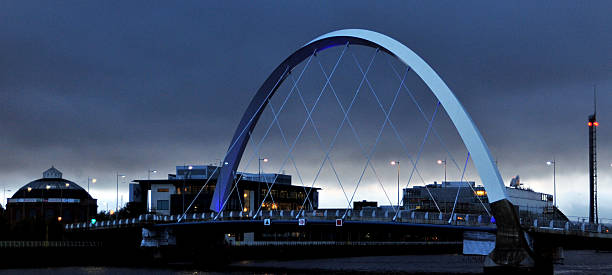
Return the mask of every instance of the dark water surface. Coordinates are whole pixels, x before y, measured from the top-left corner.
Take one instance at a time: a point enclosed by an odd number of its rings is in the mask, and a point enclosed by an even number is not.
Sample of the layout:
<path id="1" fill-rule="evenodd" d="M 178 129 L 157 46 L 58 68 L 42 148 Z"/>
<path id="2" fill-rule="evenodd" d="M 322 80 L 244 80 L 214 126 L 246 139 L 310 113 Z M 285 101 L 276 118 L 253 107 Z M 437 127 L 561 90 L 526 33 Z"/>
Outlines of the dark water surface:
<path id="1" fill-rule="evenodd" d="M 118 267 L 65 267 L 8 269 L 0 270 L 0 274 L 223 274 L 304 273 L 308 274 L 319 273 L 392 273 L 415 274 L 480 274 L 482 270 L 482 262 L 484 258 L 479 256 L 446 255 L 419 255 L 375 256 L 320 259 L 294 260 L 281 261 L 277 260 L 255 261 L 246 261 L 236 262 L 220 270 L 203 270 L 178 265 L 173 268 L 140 268 Z M 563 265 L 555 265 L 555 274 L 612 274 L 612 253 L 607 253 L 585 250 L 583 251 L 565 251 L 565 260 Z"/>

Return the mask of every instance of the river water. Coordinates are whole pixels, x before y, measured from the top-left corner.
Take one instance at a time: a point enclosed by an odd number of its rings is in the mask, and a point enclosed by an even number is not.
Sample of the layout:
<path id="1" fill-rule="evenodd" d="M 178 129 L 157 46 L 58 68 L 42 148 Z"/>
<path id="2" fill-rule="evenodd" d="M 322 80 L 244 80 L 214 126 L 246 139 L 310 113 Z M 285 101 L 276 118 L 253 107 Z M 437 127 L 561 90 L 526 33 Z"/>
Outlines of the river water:
<path id="1" fill-rule="evenodd" d="M 276 260 L 256 261 L 244 261 L 236 262 L 220 270 L 202 270 L 178 265 L 173 268 L 149 268 L 109 267 L 64 267 L 9 269 L 0 270 L 0 274 L 153 274 L 231 274 L 274 273 L 379 273 L 428 274 L 478 274 L 482 272 L 482 265 L 483 257 L 475 256 L 447 255 L 419 255 L 375 256 L 320 259 L 294 260 L 280 261 Z M 586 250 L 580 251 L 565 251 L 565 257 L 564 264 L 555 266 L 555 274 L 612 274 L 612 253 L 605 253 Z"/>

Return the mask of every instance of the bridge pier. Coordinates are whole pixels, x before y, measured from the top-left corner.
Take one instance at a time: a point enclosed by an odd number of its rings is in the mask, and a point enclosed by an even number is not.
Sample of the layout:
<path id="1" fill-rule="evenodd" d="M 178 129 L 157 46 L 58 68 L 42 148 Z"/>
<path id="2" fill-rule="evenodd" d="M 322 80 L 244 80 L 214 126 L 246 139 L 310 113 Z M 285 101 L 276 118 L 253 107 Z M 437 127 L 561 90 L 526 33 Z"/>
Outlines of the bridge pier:
<path id="1" fill-rule="evenodd" d="M 542 262 L 537 262 L 535 254 L 530 244 L 534 244 L 526 232 L 521 227 L 517 211 L 513 204 L 507 199 L 503 199 L 490 204 L 491 208 L 497 227 L 496 242 L 494 250 L 485 258 L 484 267 L 485 273 L 498 274 L 515 274 L 519 272 L 524 273 L 538 270 L 540 275 L 543 267 L 549 265 Z M 552 261 L 550 265 L 552 272 Z"/>

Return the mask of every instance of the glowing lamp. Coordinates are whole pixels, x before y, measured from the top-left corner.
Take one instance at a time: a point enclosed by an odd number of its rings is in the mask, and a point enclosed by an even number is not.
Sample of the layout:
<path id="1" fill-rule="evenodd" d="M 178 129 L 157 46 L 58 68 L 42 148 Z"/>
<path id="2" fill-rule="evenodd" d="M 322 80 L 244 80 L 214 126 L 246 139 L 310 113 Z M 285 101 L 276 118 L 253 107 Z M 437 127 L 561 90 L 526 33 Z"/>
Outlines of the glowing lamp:
<path id="1" fill-rule="evenodd" d="M 57 222 L 61 222 L 62 218 L 61 216 L 58 216 L 57 220 L 59 221 Z"/>
<path id="2" fill-rule="evenodd" d="M 595 126 L 599 126 L 599 123 L 597 121 L 592 124 Z"/>
<path id="3" fill-rule="evenodd" d="M 593 124 L 592 122 L 588 122 L 588 126 L 590 127 L 594 125 Z"/>
<path id="4" fill-rule="evenodd" d="M 91 222 L 92 226 L 93 225 L 98 221 L 94 218 L 92 218 L 90 222 Z"/>

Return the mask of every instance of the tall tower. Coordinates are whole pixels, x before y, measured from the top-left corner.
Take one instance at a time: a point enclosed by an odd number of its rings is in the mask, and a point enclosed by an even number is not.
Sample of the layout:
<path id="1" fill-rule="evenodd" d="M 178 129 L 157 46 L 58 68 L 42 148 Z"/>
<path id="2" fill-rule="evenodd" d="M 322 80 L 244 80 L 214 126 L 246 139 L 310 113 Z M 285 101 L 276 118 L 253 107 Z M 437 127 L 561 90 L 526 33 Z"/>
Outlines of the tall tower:
<path id="1" fill-rule="evenodd" d="M 596 119 L 596 91 L 594 88 L 594 113 L 588 117 L 589 137 L 589 175 L 590 181 L 589 185 L 590 189 L 589 214 L 589 223 L 598 223 L 599 219 L 598 220 L 597 193 L 597 170 L 596 137 L 596 129 L 599 124 Z"/>

